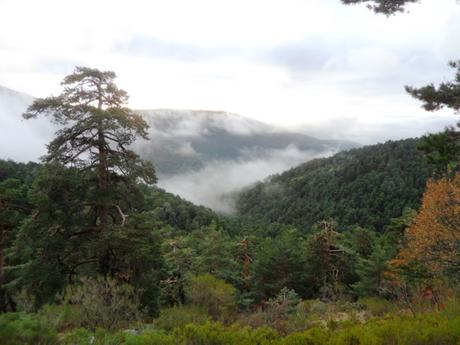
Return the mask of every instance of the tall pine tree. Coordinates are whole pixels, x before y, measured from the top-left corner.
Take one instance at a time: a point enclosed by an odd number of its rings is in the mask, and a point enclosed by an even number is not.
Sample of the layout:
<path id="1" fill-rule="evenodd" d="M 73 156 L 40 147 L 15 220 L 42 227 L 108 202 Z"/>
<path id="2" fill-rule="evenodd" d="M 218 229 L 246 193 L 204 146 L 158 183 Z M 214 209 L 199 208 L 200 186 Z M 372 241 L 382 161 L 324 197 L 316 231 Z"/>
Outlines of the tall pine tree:
<path id="1" fill-rule="evenodd" d="M 37 99 L 23 116 L 27 119 L 42 115 L 48 116 L 61 127 L 48 147 L 48 153 L 43 159 L 45 165 L 36 180 L 30 194 L 35 211 L 31 217 L 24 222 L 11 252 L 17 279 L 11 283 L 11 287 L 24 289 L 35 298 L 37 306 L 51 301 L 68 283 L 74 283 L 82 276 L 111 276 L 135 286 L 145 307 L 152 313 L 156 313 L 158 288 L 162 264 L 158 235 L 154 233 L 148 216 L 142 213 L 144 203 L 140 183 L 152 184 L 156 181 L 155 172 L 151 164 L 143 161 L 129 147 L 138 137 L 147 138 L 147 125 L 140 115 L 125 106 L 128 97 L 126 92 L 118 88 L 114 82 L 116 73 L 78 66 L 74 73 L 63 79 L 64 90 L 59 96 Z"/>

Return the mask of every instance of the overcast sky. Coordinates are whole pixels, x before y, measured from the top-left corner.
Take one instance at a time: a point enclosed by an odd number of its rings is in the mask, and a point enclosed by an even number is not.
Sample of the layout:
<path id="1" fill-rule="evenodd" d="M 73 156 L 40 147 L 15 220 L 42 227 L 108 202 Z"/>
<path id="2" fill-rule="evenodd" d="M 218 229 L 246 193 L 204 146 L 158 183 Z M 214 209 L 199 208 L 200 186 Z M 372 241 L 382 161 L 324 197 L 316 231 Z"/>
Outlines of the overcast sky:
<path id="1" fill-rule="evenodd" d="M 342 6 L 338 0 L 169 0 L 124 1 L 0 0 L 0 84 L 36 96 L 45 96 L 59 92 L 59 83 L 77 64 L 115 71 L 119 75 L 118 84 L 130 93 L 130 106 L 137 108 L 173 108 L 225 110 L 280 126 L 301 126 L 320 135 L 328 128 L 334 128 L 329 135 L 367 143 L 373 141 L 421 134 L 453 122 L 453 117 L 448 111 L 438 115 L 425 113 L 418 102 L 404 92 L 403 85 L 410 84 L 417 86 L 451 79 L 453 72 L 446 66 L 449 60 L 460 59 L 460 7 L 455 0 L 425 0 L 408 8 L 410 13 L 387 17 L 373 14 L 363 6 Z"/>

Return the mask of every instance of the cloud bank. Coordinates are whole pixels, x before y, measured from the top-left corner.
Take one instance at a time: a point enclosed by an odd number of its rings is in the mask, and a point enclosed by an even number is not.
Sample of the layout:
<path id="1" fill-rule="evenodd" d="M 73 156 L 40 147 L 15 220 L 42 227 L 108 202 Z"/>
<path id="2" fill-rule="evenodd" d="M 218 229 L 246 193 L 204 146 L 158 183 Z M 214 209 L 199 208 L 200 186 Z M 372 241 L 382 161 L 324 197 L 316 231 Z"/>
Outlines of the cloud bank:
<path id="1" fill-rule="evenodd" d="M 196 204 L 206 206 L 218 211 L 231 214 L 234 210 L 234 205 L 231 194 L 258 181 L 262 180 L 273 174 L 279 173 L 306 161 L 316 158 L 328 156 L 336 152 L 325 152 L 321 154 L 303 151 L 294 146 L 290 146 L 284 149 L 271 151 L 268 156 L 264 158 L 252 157 L 252 159 L 237 161 L 216 161 L 195 172 L 171 176 L 159 176 L 159 186 L 170 192 L 177 194 Z"/>

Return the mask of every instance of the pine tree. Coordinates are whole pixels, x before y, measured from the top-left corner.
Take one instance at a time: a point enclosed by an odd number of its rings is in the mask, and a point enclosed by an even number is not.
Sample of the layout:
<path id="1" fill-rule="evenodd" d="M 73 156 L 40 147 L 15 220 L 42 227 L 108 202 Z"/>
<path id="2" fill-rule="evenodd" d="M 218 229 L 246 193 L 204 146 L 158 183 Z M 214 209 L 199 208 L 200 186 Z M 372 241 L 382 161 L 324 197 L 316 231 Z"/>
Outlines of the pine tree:
<path id="1" fill-rule="evenodd" d="M 388 261 L 391 256 L 391 250 L 387 249 L 383 241 L 379 240 L 371 247 L 372 251 L 371 255 L 367 258 L 359 258 L 355 270 L 359 280 L 351 286 L 358 296 L 373 296 L 377 295 L 381 292 L 380 289 L 385 278 L 385 274 L 389 267 Z"/>
<path id="2" fill-rule="evenodd" d="M 50 117 L 60 126 L 55 137 L 48 146 L 48 154 L 42 159 L 45 163 L 30 192 L 30 199 L 35 211 L 23 224 L 11 250 L 12 270 L 17 278 L 9 284 L 12 290 L 24 289 L 34 297 L 37 306 L 53 301 L 66 285 L 76 283 L 83 276 L 109 276 L 130 284 L 136 288 L 143 306 L 152 314 L 157 312 L 158 287 L 162 272 L 162 259 L 160 255 L 160 242 L 150 218 L 143 211 L 145 207 L 141 183 L 153 184 L 156 180 L 153 165 L 141 160 L 129 147 L 137 137 L 147 138 L 147 125 L 141 116 L 125 106 L 128 97 L 125 91 L 118 89 L 114 82 L 115 74 L 84 67 L 77 67 L 74 73 L 63 79 L 64 91 L 59 96 L 36 100 L 24 115 L 27 119 L 42 115 Z"/>
<path id="3" fill-rule="evenodd" d="M 319 294 L 323 299 L 334 300 L 340 297 L 342 287 L 347 280 L 348 275 L 352 261 L 352 251 L 347 247 L 343 243 L 342 235 L 335 230 L 335 222 L 323 221 L 316 226 L 319 228 L 308 240 L 308 251 L 307 262 L 314 268 L 313 283 Z"/>
<path id="4" fill-rule="evenodd" d="M 446 107 L 452 109 L 456 114 L 460 114 L 460 60 L 458 61 L 451 61 L 449 64 L 456 72 L 454 81 L 444 82 L 437 87 L 432 84 L 423 87 L 417 88 L 409 86 L 405 87 L 406 91 L 415 98 L 423 102 L 423 108 L 428 111 L 436 111 Z M 423 144 L 421 148 L 427 155 L 430 162 L 436 165 L 438 172 L 445 173 L 449 171 L 456 171 L 460 165 L 460 132 L 453 127 L 448 127 L 444 132 L 437 134 L 426 136 Z M 460 128 L 460 120 L 457 124 L 457 128 Z"/>
<path id="5" fill-rule="evenodd" d="M 13 241 L 16 235 L 20 224 L 27 216 L 31 212 L 31 207 L 27 199 L 28 186 L 21 180 L 14 178 L 10 178 L 0 182 L 0 311 L 11 309 L 12 305 L 11 295 L 8 294 L 4 287 L 10 279 L 4 267 L 8 266 L 7 257 L 7 249 Z"/>
<path id="6" fill-rule="evenodd" d="M 154 183 L 157 179 L 152 165 L 142 160 L 128 148 L 138 137 L 146 139 L 148 126 L 141 116 L 125 106 L 128 99 L 126 91 L 119 89 L 114 82 L 116 76 L 114 72 L 82 67 L 77 67 L 74 73 L 63 79 L 64 92 L 58 96 L 35 100 L 23 116 L 28 119 L 43 115 L 51 117 L 54 122 L 63 127 L 57 131 L 55 139 L 48 145 L 48 155 L 44 157 L 44 163 L 55 163 L 77 168 L 80 172 L 92 172 L 97 182 L 94 186 L 94 199 L 91 206 L 94 213 L 93 226 L 105 231 L 111 223 L 126 221 L 120 203 L 125 197 L 126 189 L 132 189 L 134 184 L 140 179 L 148 183 Z"/>

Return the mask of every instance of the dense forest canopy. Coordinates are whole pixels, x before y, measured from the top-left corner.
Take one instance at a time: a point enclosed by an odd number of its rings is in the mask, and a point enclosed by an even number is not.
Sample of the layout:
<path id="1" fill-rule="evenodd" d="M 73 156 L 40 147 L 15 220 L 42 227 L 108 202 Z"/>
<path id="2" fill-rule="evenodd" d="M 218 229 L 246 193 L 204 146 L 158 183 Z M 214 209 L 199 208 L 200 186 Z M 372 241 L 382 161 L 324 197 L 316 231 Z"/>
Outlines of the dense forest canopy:
<path id="1" fill-rule="evenodd" d="M 417 147 L 421 140 L 408 139 L 341 152 L 329 158 L 313 160 L 279 175 L 272 176 L 265 182 L 257 185 L 241 193 L 237 202 L 239 213 L 268 223 L 277 222 L 293 225 L 306 232 L 316 223 L 325 219 L 333 219 L 342 227 L 361 226 L 382 232 L 392 219 L 400 216 L 405 208 L 418 208 L 428 178 L 433 170 Z"/>

